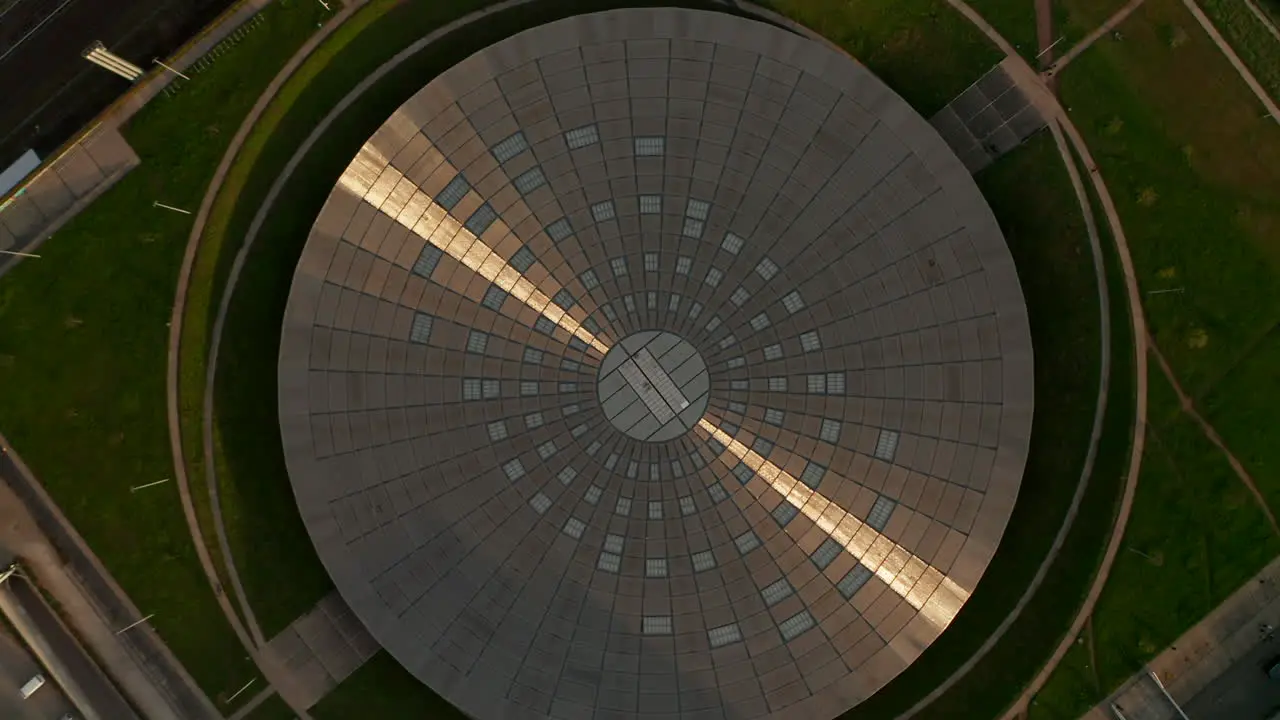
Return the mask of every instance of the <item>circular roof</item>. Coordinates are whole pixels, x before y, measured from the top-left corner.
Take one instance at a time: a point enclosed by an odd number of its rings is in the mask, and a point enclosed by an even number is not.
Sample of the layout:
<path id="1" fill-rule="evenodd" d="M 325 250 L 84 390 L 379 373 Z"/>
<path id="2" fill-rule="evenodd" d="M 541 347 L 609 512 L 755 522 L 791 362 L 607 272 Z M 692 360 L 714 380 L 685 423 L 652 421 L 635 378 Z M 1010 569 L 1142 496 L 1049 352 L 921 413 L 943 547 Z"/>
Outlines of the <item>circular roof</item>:
<path id="1" fill-rule="evenodd" d="M 636 9 L 579 16 L 524 32 L 478 53 L 435 79 L 395 112 L 343 173 L 315 224 L 295 273 L 280 348 L 280 415 L 287 462 L 303 519 L 339 591 L 372 633 L 405 667 L 467 713 L 480 717 L 831 717 L 868 697 L 919 655 L 946 627 L 974 588 L 1004 531 L 1025 464 L 1033 395 L 1031 348 L 1022 296 L 1007 245 L 971 177 L 927 123 L 856 61 L 783 29 L 723 14 L 673 9 Z"/>

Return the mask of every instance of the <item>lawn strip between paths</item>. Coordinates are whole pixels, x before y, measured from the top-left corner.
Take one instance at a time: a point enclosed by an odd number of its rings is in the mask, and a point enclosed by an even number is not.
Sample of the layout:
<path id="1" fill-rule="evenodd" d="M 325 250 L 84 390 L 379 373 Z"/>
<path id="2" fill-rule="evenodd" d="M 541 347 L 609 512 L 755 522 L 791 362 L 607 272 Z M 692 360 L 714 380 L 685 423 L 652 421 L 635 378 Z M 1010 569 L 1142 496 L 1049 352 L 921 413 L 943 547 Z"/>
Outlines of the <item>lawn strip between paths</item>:
<path id="1" fill-rule="evenodd" d="M 193 293 L 192 277 L 194 272 L 194 308 L 201 305 L 199 294 L 207 287 L 200 276 L 212 270 L 205 261 L 211 254 L 200 252 L 200 241 L 211 206 L 225 179 L 233 158 L 239 153 L 246 135 L 260 114 L 265 99 L 272 96 L 283 81 L 327 31 L 323 30 L 309 38 L 272 79 L 243 120 L 220 162 L 197 211 L 179 272 L 170 326 L 167 390 L 170 435 L 175 474 L 191 534 L 211 585 L 228 620 L 248 651 L 265 641 L 245 597 L 234 563 L 224 541 L 216 542 L 206 535 L 212 528 L 218 540 L 222 540 L 214 487 L 202 482 L 197 418 L 189 417 L 184 429 L 180 384 L 194 381 L 204 368 L 204 357 L 188 353 L 183 363 L 182 338 L 208 336 L 201 312 L 190 318 L 184 310 Z M 325 15 L 318 4 L 293 9 L 307 25 Z M 236 602 L 232 603 L 223 590 L 229 585 L 234 591 Z M 192 460 L 196 460 L 195 472 L 187 472 Z M 187 348 L 204 346 L 188 341 Z"/>
<path id="2" fill-rule="evenodd" d="M 314 24 L 275 4 L 264 10 L 264 21 L 172 97 L 158 97 L 131 120 L 124 133 L 143 163 L 42 245 L 42 260 L 17 265 L 0 284 L 0 371 L 5 372 L 6 392 L 0 395 L 0 422 L 58 504 L 142 612 L 155 615 L 150 622 L 221 710 L 229 709 L 224 700 L 257 674 L 220 614 L 199 565 L 173 482 L 130 493 L 129 488 L 171 477 L 163 401 L 165 326 L 175 277 L 191 217 L 154 208 L 153 201 L 193 209 L 238 123 L 278 67 L 314 31 Z"/>

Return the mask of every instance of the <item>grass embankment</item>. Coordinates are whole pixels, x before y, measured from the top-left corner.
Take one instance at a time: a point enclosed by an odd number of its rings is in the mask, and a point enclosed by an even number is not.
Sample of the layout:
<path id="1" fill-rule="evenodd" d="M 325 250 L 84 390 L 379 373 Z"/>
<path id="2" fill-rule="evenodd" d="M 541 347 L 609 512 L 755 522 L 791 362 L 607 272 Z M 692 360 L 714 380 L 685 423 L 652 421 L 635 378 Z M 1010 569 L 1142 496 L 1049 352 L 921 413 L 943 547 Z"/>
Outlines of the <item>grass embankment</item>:
<path id="1" fill-rule="evenodd" d="M 157 99 L 134 118 L 124 132 L 143 164 L 41 246 L 42 259 L 22 263 L 0 281 L 0 371 L 5 387 L 0 396 L 0 425 L 66 514 L 143 613 L 156 613 L 152 623 L 215 703 L 257 674 L 222 616 L 198 562 L 173 483 L 131 493 L 128 487 L 172 477 L 164 389 L 169 311 L 192 217 L 152 207 L 154 201 L 194 210 L 241 119 L 280 66 L 316 27 L 309 4 L 271 5 L 264 12 L 265 21 L 173 97 Z"/>
<path id="2" fill-rule="evenodd" d="M 1280 473 L 1271 429 L 1280 421 L 1280 388 L 1276 380 L 1276 327 L 1280 313 L 1280 129 L 1261 117 L 1254 98 L 1178 0 L 1150 0 L 1121 26 L 1123 41 L 1105 40 L 1081 56 L 1060 75 L 1062 96 L 1093 150 L 1125 226 L 1152 333 L 1182 385 L 1242 461 L 1274 509 L 1280 490 Z M 1151 366 L 1150 428 L 1138 493 L 1123 546 L 1092 620 L 1096 668 L 1086 668 L 1078 657 L 1057 673 L 1037 698 L 1035 717 L 1074 717 L 1104 697 L 1260 569 L 1280 548 L 1264 515 L 1222 455 L 1180 411 L 1171 388 L 1154 362 Z"/>

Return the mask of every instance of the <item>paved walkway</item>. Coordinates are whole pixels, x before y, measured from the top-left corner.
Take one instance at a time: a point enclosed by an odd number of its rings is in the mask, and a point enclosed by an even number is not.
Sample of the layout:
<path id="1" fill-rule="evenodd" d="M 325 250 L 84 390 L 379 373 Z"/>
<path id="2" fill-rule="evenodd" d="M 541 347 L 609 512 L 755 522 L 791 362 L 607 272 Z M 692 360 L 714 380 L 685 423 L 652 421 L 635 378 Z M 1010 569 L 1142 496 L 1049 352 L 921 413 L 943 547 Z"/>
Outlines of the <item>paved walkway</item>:
<path id="1" fill-rule="evenodd" d="M 317 604 L 313 610 L 297 619 L 269 642 L 265 652 L 273 654 L 288 671 L 287 680 L 295 685 L 284 691 L 311 707 L 373 656 L 381 647 L 357 618 L 335 589 Z"/>
<path id="2" fill-rule="evenodd" d="M 1085 715 L 1083 720 L 1116 720 L 1109 707 L 1114 703 L 1124 709 L 1126 716 L 1134 720 L 1139 717 L 1173 717 L 1172 709 L 1158 697 L 1153 697 L 1150 686 L 1145 680 L 1148 670 L 1155 673 L 1171 696 L 1181 705 L 1186 705 L 1237 661 L 1255 653 L 1259 646 L 1275 644 L 1267 639 L 1260 626 L 1280 627 L 1280 558 L 1277 558 L 1214 610 L 1162 652 L 1120 689 Z"/>
<path id="3" fill-rule="evenodd" d="M 1106 21 L 1065 53 L 1047 69 L 1046 74 L 1051 77 L 1056 76 L 1065 66 L 1100 39 L 1110 33 L 1141 5 L 1146 0 L 1132 0 L 1115 13 Z"/>

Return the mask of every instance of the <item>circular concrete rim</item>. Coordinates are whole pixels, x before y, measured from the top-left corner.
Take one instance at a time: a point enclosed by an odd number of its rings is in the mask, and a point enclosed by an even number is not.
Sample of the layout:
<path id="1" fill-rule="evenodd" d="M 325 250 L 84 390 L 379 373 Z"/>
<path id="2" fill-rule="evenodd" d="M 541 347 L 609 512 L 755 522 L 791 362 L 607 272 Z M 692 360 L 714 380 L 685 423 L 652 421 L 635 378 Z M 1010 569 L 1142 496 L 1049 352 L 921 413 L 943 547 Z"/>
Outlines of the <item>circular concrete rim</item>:
<path id="1" fill-rule="evenodd" d="M 949 580 L 966 596 L 989 560 L 1011 510 L 1025 458 L 1031 411 L 1031 357 L 1024 310 L 1012 263 L 991 214 L 967 174 L 923 120 L 859 66 L 837 84 L 844 90 L 871 96 L 881 121 L 890 123 L 898 137 L 944 181 L 960 223 L 970 232 L 985 271 L 994 279 L 992 290 L 1001 335 L 1018 348 L 1002 353 L 1004 401 L 999 447 L 993 463 L 993 486 L 1001 492 L 986 492 L 978 513 L 983 520 L 960 547 Z M 328 568 L 351 605 L 366 591 L 343 584 L 360 571 L 347 560 L 326 555 L 322 542 L 331 539 L 336 530 L 332 517 L 324 518 L 328 502 L 314 496 L 315 484 L 298 480 L 324 474 L 313 457 L 305 388 L 299 386 L 297 370 L 306 375 L 308 345 L 290 342 L 298 337 L 297 314 L 318 300 L 318 286 L 308 284 L 307 252 L 303 254 L 290 299 L 281 349 L 281 417 L 287 457 L 304 518 Z M 849 60 L 800 40 L 749 21 L 719 16 L 709 22 L 693 17 L 707 14 L 688 11 L 649 10 L 605 12 L 599 15 L 632 15 L 625 27 L 609 26 L 609 31 L 632 37 L 664 33 L 716 40 L 751 48 L 767 47 L 772 42 L 787 61 L 826 79 Z M 874 666 L 858 680 L 856 689 L 841 694 L 836 703 L 821 704 L 825 710 L 863 698 L 906 666 L 936 635 L 939 628 L 913 623 L 914 635 L 895 638 L 875 655 Z M 581 16 L 516 35 L 527 47 L 563 45 L 567 26 L 574 26 L 570 34 L 599 32 L 602 24 L 589 21 L 597 16 Z M 361 615 L 376 636 L 413 670 L 414 652 L 396 652 L 396 639 L 379 619 Z M 476 70 L 476 59 L 517 44 L 509 40 L 479 54 L 443 75 L 457 77 Z M 322 220 L 342 194 L 336 189 L 321 216 Z M 444 683 L 431 682 L 453 700 Z M 321 222 L 307 246 L 315 245 Z M 803 706 L 791 706 L 786 712 L 799 711 Z M 802 709 L 817 710 L 814 702 Z"/>

